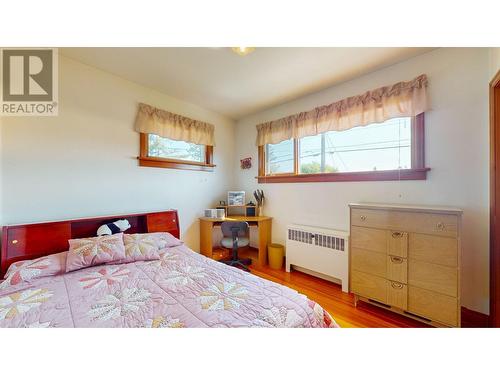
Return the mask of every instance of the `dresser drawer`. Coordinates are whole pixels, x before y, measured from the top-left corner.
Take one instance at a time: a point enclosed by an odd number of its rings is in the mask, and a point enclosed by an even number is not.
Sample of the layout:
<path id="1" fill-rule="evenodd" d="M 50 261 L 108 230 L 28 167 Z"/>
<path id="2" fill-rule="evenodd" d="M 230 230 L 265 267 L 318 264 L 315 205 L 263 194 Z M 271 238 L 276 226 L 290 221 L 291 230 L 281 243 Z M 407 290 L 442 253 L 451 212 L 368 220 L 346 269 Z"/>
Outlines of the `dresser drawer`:
<path id="1" fill-rule="evenodd" d="M 452 297 L 430 291 L 409 285 L 408 288 L 408 311 L 417 315 L 439 322 L 452 326 L 458 326 L 458 303 L 457 299 Z"/>
<path id="2" fill-rule="evenodd" d="M 387 269 L 386 278 L 392 281 L 395 281 L 406 284 L 407 282 L 407 276 L 408 266 L 407 259 L 405 258 L 394 256 L 386 256 Z"/>
<path id="3" fill-rule="evenodd" d="M 376 252 L 357 248 L 351 248 L 351 269 L 378 276 L 382 277 L 386 277 L 386 268 L 387 262 L 386 260 L 387 256 L 383 253 Z"/>
<path id="4" fill-rule="evenodd" d="M 458 229 L 458 219 L 456 215 L 448 214 L 440 214 L 404 211 L 398 211 L 379 209 L 373 209 L 351 208 L 351 225 L 408 232 L 423 233 L 456 238 Z"/>
<path id="5" fill-rule="evenodd" d="M 350 235 L 351 239 L 351 247 L 356 248 L 370 250 L 386 254 L 387 250 L 387 232 L 384 230 L 368 228 L 352 226 Z"/>
<path id="6" fill-rule="evenodd" d="M 351 291 L 354 293 L 364 297 L 378 301 L 382 303 L 387 304 L 387 280 L 381 277 L 372 275 L 365 273 L 353 270 L 351 273 Z"/>
<path id="7" fill-rule="evenodd" d="M 388 244 L 387 248 L 388 254 L 401 257 L 407 257 L 408 247 L 408 233 L 400 231 L 389 231 L 387 234 L 387 244 Z"/>
<path id="8" fill-rule="evenodd" d="M 410 234 L 409 243 L 409 257 L 416 260 L 453 267 L 457 267 L 458 263 L 458 241 L 453 238 L 442 237 L 415 233 L 416 234 Z"/>
<path id="9" fill-rule="evenodd" d="M 388 290 L 387 291 L 387 304 L 405 310 L 407 309 L 407 305 L 408 295 L 407 285 L 396 281 L 389 281 L 387 285 Z"/>
<path id="10" fill-rule="evenodd" d="M 408 284 L 421 288 L 440 293 L 453 297 L 457 297 L 457 293 L 458 273 L 456 268 L 443 266 L 409 259 L 408 276 Z"/>

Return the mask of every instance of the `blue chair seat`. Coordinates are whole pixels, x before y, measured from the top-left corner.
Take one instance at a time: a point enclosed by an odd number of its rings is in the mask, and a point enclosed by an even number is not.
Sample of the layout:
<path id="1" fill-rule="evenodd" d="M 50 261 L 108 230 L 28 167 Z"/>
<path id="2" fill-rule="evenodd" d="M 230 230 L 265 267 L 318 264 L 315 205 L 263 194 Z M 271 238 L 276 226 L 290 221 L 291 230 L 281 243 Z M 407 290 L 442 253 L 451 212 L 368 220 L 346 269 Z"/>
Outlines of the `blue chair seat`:
<path id="1" fill-rule="evenodd" d="M 233 239 L 228 237 L 224 237 L 221 241 L 221 245 L 226 248 L 230 248 L 229 249 L 233 248 Z M 249 238 L 241 237 L 243 238 L 238 238 L 238 240 L 237 247 L 240 248 L 241 247 L 245 247 L 249 245 Z"/>

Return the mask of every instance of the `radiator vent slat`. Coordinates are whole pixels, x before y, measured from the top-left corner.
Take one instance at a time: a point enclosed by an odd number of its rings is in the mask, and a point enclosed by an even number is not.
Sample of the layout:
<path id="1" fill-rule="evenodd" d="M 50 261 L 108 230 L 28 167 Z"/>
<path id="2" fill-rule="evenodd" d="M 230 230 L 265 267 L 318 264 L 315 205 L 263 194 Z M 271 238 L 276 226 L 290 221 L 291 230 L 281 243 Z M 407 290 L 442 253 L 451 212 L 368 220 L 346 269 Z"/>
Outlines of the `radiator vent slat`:
<path id="1" fill-rule="evenodd" d="M 304 243 L 311 244 L 318 246 L 340 251 L 345 251 L 345 239 L 337 237 L 330 235 L 326 235 L 312 232 L 293 229 L 288 229 L 288 240 Z"/>

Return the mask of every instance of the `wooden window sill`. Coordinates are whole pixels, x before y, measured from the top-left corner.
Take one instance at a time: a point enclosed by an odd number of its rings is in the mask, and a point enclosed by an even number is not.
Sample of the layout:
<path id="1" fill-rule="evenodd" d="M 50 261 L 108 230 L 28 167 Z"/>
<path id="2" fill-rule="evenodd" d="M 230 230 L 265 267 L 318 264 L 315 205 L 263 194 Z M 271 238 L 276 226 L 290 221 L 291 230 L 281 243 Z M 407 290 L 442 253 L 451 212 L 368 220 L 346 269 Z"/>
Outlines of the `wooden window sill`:
<path id="1" fill-rule="evenodd" d="M 300 174 L 296 175 L 282 175 L 260 176 L 256 177 L 259 183 L 291 183 L 324 182 L 345 182 L 368 181 L 387 181 L 410 180 L 427 180 L 427 173 L 431 168 L 416 168 L 414 169 L 409 169 L 382 171 L 353 172 L 337 173 Z"/>
<path id="2" fill-rule="evenodd" d="M 191 170 L 200 171 L 212 172 L 216 165 L 212 164 L 208 164 L 197 162 L 169 159 L 149 157 L 138 157 L 139 162 L 139 166 L 175 169 Z"/>

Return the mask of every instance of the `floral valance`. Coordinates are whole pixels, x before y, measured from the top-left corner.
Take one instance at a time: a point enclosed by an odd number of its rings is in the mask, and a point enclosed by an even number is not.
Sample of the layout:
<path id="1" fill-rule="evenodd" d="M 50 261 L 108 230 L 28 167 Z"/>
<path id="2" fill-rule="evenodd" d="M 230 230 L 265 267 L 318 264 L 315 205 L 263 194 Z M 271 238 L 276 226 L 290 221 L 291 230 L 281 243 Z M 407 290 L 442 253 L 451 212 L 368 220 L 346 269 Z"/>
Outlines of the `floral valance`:
<path id="1" fill-rule="evenodd" d="M 428 107 L 426 89 L 428 84 L 427 75 L 423 74 L 410 81 L 405 81 L 368 91 L 361 95 L 350 97 L 330 104 L 317 107 L 309 111 L 300 113 L 257 125 L 257 145 L 262 146 L 266 144 L 275 144 L 291 138 L 299 138 L 323 133 L 329 131 L 340 131 L 359 126 L 382 122 L 392 118 L 399 117 L 415 116 L 426 111 Z"/>
<path id="2" fill-rule="evenodd" d="M 214 146 L 214 126 L 208 123 L 196 120 L 164 110 L 153 107 L 144 103 L 140 103 L 135 123 L 135 130 L 140 133 L 153 134 L 175 140 L 179 140 L 197 144 L 201 144 L 210 146 Z"/>

